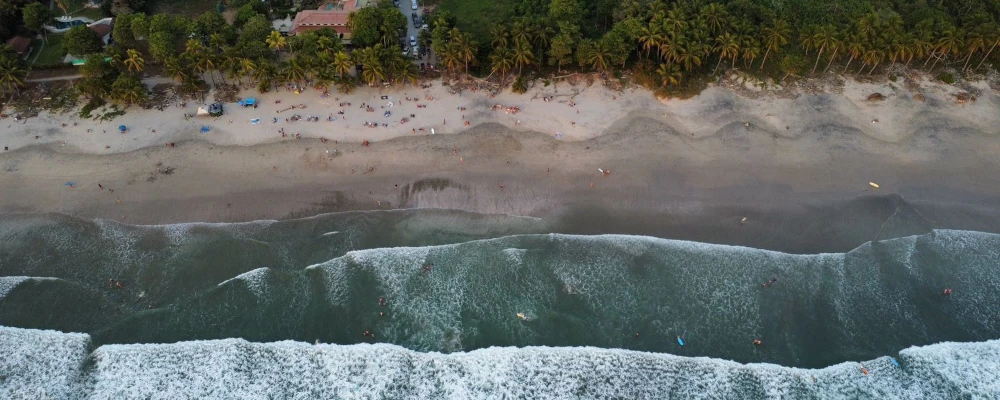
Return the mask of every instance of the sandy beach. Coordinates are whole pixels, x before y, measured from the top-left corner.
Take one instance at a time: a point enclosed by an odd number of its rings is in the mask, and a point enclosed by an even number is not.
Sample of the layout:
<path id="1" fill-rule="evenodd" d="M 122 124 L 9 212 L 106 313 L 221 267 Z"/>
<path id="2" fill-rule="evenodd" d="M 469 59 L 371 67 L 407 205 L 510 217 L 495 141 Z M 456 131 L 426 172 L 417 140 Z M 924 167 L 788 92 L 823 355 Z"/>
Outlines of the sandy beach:
<path id="1" fill-rule="evenodd" d="M 185 222 L 224 222 L 302 217 L 325 212 L 406 208 L 445 208 L 487 213 L 549 217 L 557 230 L 587 232 L 589 224 L 600 224 L 613 232 L 636 233 L 714 242 L 808 250 L 775 238 L 801 237 L 802 243 L 838 231 L 830 240 L 841 248 L 879 237 L 887 219 L 906 204 L 924 221 L 899 228 L 899 234 L 939 227 L 999 232 L 999 210 L 1000 97 L 984 83 L 964 88 L 920 81 L 917 89 L 889 83 L 834 82 L 828 87 L 763 90 L 735 76 L 691 99 L 661 101 L 643 89 L 610 90 L 598 84 L 590 86 L 561 83 L 533 89 L 526 94 L 452 93 L 438 80 L 425 89 L 360 89 L 350 95 L 280 92 L 258 95 L 258 109 L 227 104 L 225 117 L 184 119 L 198 104 L 155 110 L 130 109 L 127 115 L 101 125 L 72 115 L 43 115 L 23 121 L 4 120 L 0 142 L 12 150 L 0 154 L 0 212 L 55 212 L 142 224 Z M 284 122 L 293 113 L 319 116 L 319 122 Z M 977 101 L 959 104 L 954 96 L 976 89 Z M 519 114 L 490 109 L 496 105 L 519 107 Z M 294 104 L 306 104 L 306 109 L 275 112 Z M 389 127 L 367 128 L 365 122 L 389 123 Z M 866 100 L 875 91 L 885 96 L 883 101 Z M 118 133 L 117 125 L 128 125 L 128 133 Z M 373 105 L 373 113 L 361 109 L 362 103 Z M 839 225 L 857 227 L 839 233 Z M 399 118 L 416 115 L 404 125 Z"/>

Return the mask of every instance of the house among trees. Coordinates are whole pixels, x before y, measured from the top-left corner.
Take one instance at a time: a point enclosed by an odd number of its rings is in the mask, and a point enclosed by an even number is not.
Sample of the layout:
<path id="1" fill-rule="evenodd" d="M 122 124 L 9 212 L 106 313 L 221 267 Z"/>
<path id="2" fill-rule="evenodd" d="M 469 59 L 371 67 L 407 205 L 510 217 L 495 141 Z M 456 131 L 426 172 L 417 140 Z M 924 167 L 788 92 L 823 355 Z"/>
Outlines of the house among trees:
<path id="1" fill-rule="evenodd" d="M 22 57 L 27 57 L 30 53 L 32 49 L 31 40 L 32 39 L 20 36 L 16 36 L 6 41 L 6 44 L 12 47 L 14 51 Z"/>
<path id="2" fill-rule="evenodd" d="M 348 18 L 351 12 L 368 5 L 369 0 L 340 0 L 334 1 L 326 2 L 316 10 L 307 10 L 297 13 L 289 31 L 289 35 L 296 35 L 304 32 L 328 28 L 333 30 L 338 33 L 341 39 L 348 42 L 351 35 L 351 30 L 348 26 Z"/>
<path id="3" fill-rule="evenodd" d="M 110 44 L 111 39 L 111 35 L 113 28 L 111 23 L 102 23 L 100 24 L 96 23 L 90 25 L 89 28 L 93 30 L 102 41 L 104 45 Z"/>

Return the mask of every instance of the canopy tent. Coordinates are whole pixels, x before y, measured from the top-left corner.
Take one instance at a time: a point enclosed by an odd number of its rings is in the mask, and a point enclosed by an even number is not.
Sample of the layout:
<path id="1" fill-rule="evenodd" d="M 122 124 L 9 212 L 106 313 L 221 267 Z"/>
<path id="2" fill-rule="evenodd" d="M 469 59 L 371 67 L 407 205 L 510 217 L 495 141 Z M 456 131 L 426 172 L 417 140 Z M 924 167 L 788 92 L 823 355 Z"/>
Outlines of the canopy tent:
<path id="1" fill-rule="evenodd" d="M 244 107 L 248 107 L 253 106 L 256 104 L 256 99 L 252 97 L 251 98 L 247 98 L 239 101 L 238 104 Z"/>
<path id="2" fill-rule="evenodd" d="M 119 128 L 120 131 L 123 132 L 127 132 L 128 129 L 127 128 L 125 125 L 120 125 Z"/>
<path id="3" fill-rule="evenodd" d="M 223 115 L 223 109 L 221 103 L 213 103 L 212 105 L 199 107 L 196 114 L 198 116 L 210 116 L 217 117 Z"/>
<path id="4" fill-rule="evenodd" d="M 210 131 L 210 127 L 206 126 L 202 126 L 200 130 L 201 133 L 206 133 Z"/>

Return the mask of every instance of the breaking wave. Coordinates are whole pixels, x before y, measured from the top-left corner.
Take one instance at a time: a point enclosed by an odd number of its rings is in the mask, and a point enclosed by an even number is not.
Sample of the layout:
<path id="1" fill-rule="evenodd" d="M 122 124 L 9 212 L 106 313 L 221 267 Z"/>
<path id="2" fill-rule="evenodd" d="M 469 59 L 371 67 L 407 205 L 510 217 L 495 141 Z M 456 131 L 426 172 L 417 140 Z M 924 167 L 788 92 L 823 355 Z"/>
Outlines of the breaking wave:
<path id="1" fill-rule="evenodd" d="M 843 363 L 820 369 L 800 369 L 767 364 L 743 364 L 717 359 L 587 347 L 499 347 L 449 354 L 415 352 L 392 344 L 314 345 L 299 342 L 253 343 L 238 339 L 187 342 L 168 344 L 106 345 L 94 348 L 88 335 L 0 327 L 1 372 L 0 398 L 161 399 L 197 398 L 202 399 L 334 398 L 341 399 L 408 398 L 494 399 L 499 398 L 550 399 L 577 398 L 682 398 L 755 399 L 812 398 L 835 399 L 996 398 L 1000 392 L 1000 341 L 973 343 L 945 343 L 905 349 L 894 358 L 882 357 L 868 361 Z"/>

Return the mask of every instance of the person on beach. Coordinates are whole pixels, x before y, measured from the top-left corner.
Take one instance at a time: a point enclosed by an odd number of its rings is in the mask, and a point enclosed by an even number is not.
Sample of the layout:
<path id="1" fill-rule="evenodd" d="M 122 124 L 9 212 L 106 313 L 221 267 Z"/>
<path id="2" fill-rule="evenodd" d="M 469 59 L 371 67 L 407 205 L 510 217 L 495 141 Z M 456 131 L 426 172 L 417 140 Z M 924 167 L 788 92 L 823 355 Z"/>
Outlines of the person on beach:
<path id="1" fill-rule="evenodd" d="M 950 296 L 952 293 L 952 289 L 948 288 L 945 288 L 942 294 L 945 296 Z"/>
<path id="2" fill-rule="evenodd" d="M 762 341 L 759 339 L 755 339 L 754 338 L 753 343 L 755 346 L 759 346 L 762 345 Z"/>

